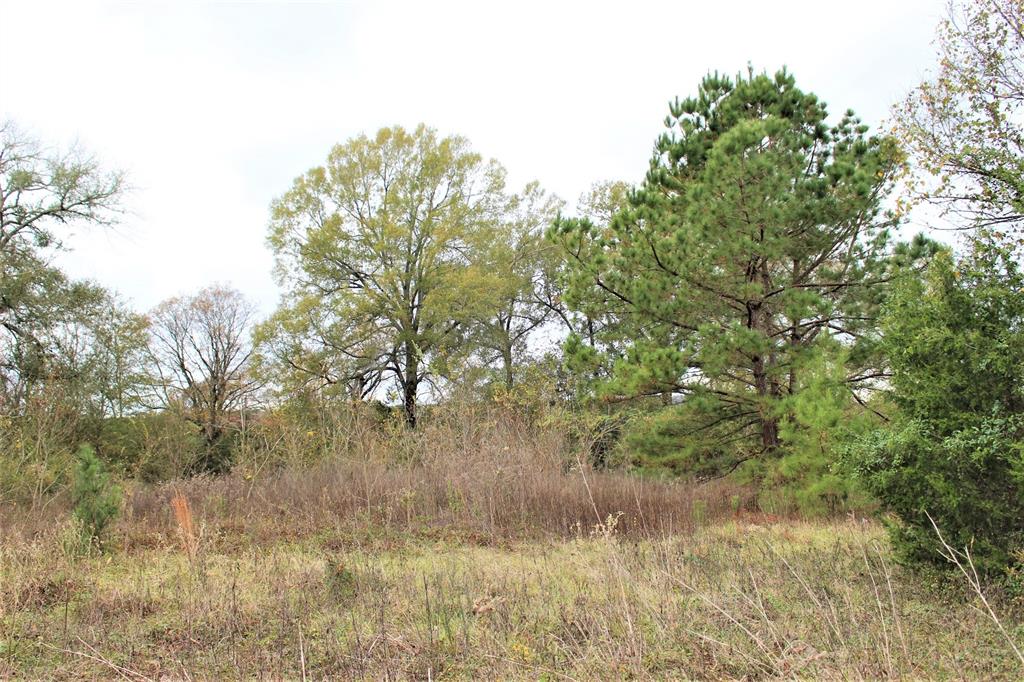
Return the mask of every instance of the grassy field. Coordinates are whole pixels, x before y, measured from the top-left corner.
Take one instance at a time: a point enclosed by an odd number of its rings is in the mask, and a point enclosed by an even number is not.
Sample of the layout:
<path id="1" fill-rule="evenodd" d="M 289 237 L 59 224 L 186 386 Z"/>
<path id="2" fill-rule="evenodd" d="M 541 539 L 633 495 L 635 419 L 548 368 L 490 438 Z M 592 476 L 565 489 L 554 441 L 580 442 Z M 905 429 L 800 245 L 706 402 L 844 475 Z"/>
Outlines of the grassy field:
<path id="1" fill-rule="evenodd" d="M 0 509 L 0 678 L 93 679 L 731 679 L 1020 678 L 1024 672 L 1006 639 L 965 584 L 954 576 L 912 574 L 892 561 L 880 526 L 856 517 L 811 521 L 756 512 L 750 492 L 723 482 L 694 486 L 565 468 L 562 447 L 491 430 L 458 441 L 452 434 L 420 443 L 416 457 L 401 464 L 368 454 L 253 478 L 242 470 L 218 479 L 133 488 L 103 552 L 81 553 L 65 501 L 57 499 L 38 509 Z M 997 590 L 987 594 L 1011 638 L 1024 640 L 1021 603 Z"/>
<path id="2" fill-rule="evenodd" d="M 0 558 L 0 677 L 158 679 L 162 678 L 381 679 L 520 678 L 525 679 L 720 678 L 1018 678 L 1022 670 L 991 621 L 950 584 L 928 584 L 891 565 L 878 527 L 862 522 L 776 522 L 744 516 L 662 539 L 618 538 L 614 518 L 565 539 L 481 542 L 467 536 L 380 530 L 362 535 L 325 529 L 303 540 L 257 545 L 198 537 L 191 544 L 177 545 L 172 537 L 132 551 L 77 559 L 61 553 L 59 533 L 5 546 Z"/>

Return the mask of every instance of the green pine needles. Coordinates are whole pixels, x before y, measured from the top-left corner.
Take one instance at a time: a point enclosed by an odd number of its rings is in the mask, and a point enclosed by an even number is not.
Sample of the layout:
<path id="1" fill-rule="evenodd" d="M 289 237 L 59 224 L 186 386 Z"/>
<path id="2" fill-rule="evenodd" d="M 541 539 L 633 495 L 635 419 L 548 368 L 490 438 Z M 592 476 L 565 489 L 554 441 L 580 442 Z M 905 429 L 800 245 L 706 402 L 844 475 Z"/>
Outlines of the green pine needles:
<path id="1" fill-rule="evenodd" d="M 122 490 L 112 482 L 110 474 L 91 446 L 83 443 L 77 453 L 77 460 L 72 487 L 73 514 L 82 526 L 83 531 L 90 544 L 101 547 L 104 533 L 120 512 L 122 499 Z"/>
<path id="2" fill-rule="evenodd" d="M 872 134 L 850 111 L 830 125 L 827 107 L 814 94 L 801 91 L 785 69 L 773 75 L 752 73 L 733 79 L 715 74 L 705 77 L 692 98 L 674 102 L 644 182 L 631 193 L 625 207 L 603 225 L 585 218 L 558 220 L 548 236 L 562 246 L 568 262 L 566 301 L 592 317 L 613 320 L 592 337 L 573 336 L 565 347 L 571 367 L 611 367 L 608 378 L 598 377 L 597 393 L 609 401 L 656 395 L 675 405 L 672 416 L 651 425 L 652 448 L 639 447 L 650 465 L 660 458 L 671 470 L 706 476 L 724 475 L 741 467 L 763 472 L 793 452 L 821 453 L 807 434 L 821 421 L 840 422 L 846 410 L 858 407 L 857 395 L 881 376 L 874 321 L 889 284 L 910 258 L 896 256 L 887 230 L 896 220 L 881 208 L 901 162 L 894 140 Z M 813 414 L 798 396 L 810 388 L 829 398 L 831 415 Z M 846 492 L 831 484 L 822 490 L 829 507 Z M 797 466 L 785 479 L 807 478 Z M 828 461 L 810 467 L 827 475 Z"/>

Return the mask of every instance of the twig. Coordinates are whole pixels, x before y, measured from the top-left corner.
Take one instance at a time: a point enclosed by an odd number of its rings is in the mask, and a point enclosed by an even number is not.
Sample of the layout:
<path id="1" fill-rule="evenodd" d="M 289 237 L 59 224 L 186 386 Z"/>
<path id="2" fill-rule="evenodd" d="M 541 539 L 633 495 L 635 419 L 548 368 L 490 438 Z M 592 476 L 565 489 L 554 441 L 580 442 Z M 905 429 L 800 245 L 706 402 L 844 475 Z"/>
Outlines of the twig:
<path id="1" fill-rule="evenodd" d="M 307 680 L 303 638 L 301 624 L 298 627 L 300 660 L 301 675 L 303 682 Z"/>
<path id="2" fill-rule="evenodd" d="M 935 521 L 926 510 L 925 513 L 932 525 L 944 550 L 940 550 L 941 555 L 956 566 L 968 581 L 973 590 L 985 607 L 989 616 L 1016 655 L 1022 666 L 1024 666 L 1024 656 L 1012 638 L 1008 634 L 986 598 L 981 588 L 979 577 L 970 554 L 969 548 L 965 547 L 963 552 L 953 549 L 945 540 Z M 966 568 L 959 558 L 963 556 L 967 564 Z"/>
<path id="3" fill-rule="evenodd" d="M 890 639 L 877 583 L 875 579 L 874 571 L 869 561 L 865 546 L 861 544 L 862 557 L 864 562 L 866 571 L 872 586 L 883 637 L 883 651 L 888 669 L 889 678 L 895 677 L 894 672 L 891 651 Z"/>
<path id="4" fill-rule="evenodd" d="M 42 645 L 47 648 L 58 652 L 77 656 L 100 663 L 110 668 L 119 674 L 123 678 L 132 682 L 139 680 L 144 680 L 148 682 L 153 682 L 153 680 L 142 674 L 127 668 L 120 666 L 105 658 L 94 648 L 80 638 L 77 638 L 80 643 L 95 653 L 95 656 L 82 651 L 55 647 L 44 642 Z"/>

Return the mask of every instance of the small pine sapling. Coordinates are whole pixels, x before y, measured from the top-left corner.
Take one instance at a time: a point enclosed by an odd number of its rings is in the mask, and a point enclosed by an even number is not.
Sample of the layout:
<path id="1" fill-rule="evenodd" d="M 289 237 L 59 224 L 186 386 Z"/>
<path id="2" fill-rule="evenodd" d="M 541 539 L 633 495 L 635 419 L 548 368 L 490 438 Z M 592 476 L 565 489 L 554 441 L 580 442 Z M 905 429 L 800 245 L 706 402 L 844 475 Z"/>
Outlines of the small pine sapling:
<path id="1" fill-rule="evenodd" d="M 118 486 L 112 483 L 110 474 L 91 446 L 84 444 L 79 449 L 72 488 L 73 514 L 81 524 L 88 541 L 100 547 L 104 532 L 121 510 L 122 492 Z"/>

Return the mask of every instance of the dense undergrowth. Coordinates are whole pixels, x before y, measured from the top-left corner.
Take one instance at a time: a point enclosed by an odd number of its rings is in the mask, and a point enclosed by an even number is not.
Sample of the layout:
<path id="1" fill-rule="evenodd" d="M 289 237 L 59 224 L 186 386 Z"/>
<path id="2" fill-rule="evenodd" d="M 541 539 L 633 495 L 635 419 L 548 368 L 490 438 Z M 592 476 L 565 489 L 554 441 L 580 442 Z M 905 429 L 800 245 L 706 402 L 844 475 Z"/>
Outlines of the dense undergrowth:
<path id="1" fill-rule="evenodd" d="M 912 573 L 893 562 L 880 526 L 855 516 L 810 521 L 758 511 L 755 492 L 721 480 L 698 485 L 593 470 L 575 456 L 583 445 L 517 419 L 495 416 L 425 426 L 398 459 L 383 448 L 396 446 L 369 429 L 347 453 L 307 467 L 283 466 L 255 474 L 242 468 L 227 476 L 128 487 L 123 514 L 107 534 L 104 552 L 82 550 L 66 498 L 36 508 L 6 508 L 0 516 L 0 677 L 73 679 L 106 678 L 435 679 L 896 678 L 951 677 L 1014 679 L 1021 669 L 1004 636 L 965 586 L 945 575 Z M 1022 605 L 1010 594 L 995 588 L 987 594 L 1012 638 L 1021 639 Z"/>

